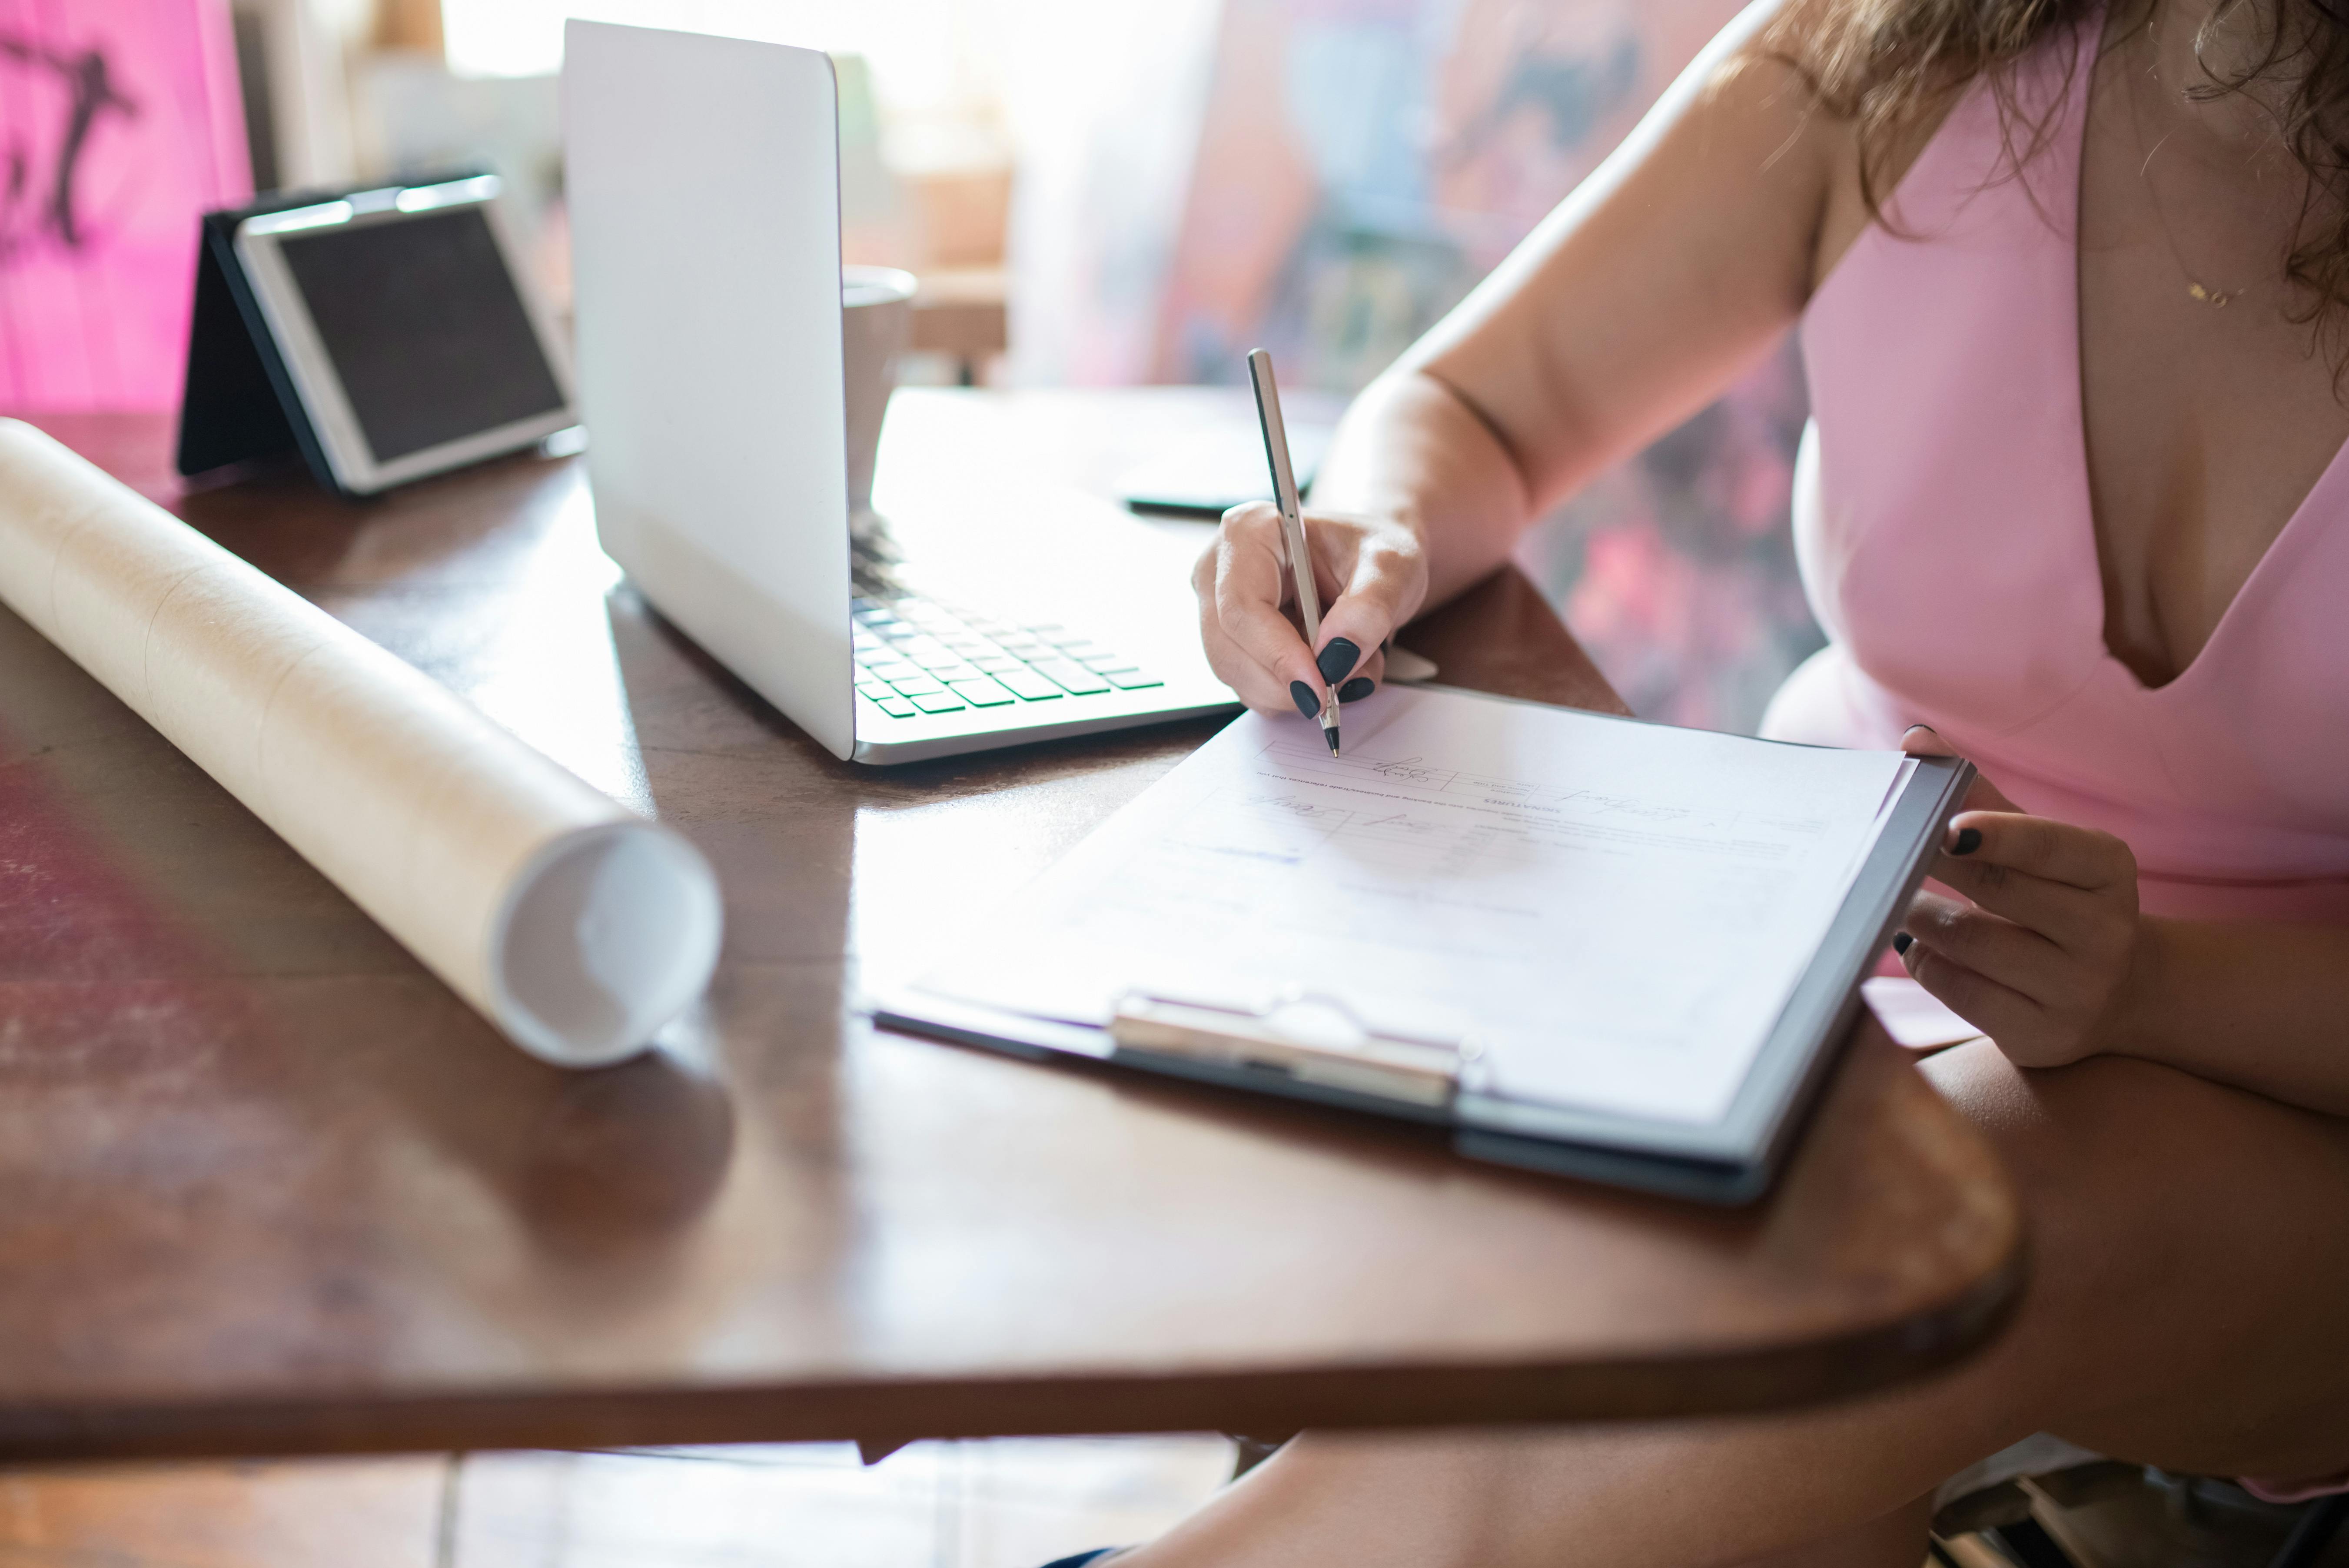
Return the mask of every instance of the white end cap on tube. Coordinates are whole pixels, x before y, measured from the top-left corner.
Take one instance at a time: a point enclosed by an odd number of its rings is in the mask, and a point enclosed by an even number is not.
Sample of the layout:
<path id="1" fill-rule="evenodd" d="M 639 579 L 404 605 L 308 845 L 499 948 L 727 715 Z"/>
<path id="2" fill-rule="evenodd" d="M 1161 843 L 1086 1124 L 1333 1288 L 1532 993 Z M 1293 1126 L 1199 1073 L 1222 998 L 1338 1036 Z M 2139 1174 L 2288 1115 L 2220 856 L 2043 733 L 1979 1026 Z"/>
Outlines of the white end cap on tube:
<path id="1" fill-rule="evenodd" d="M 549 842 L 512 882 L 492 939 L 489 967 L 499 1024 L 523 1048 L 553 1064 L 577 1068 L 609 1064 L 633 1055 L 702 995 L 715 968 L 722 931 L 722 905 L 715 876 L 700 851 L 671 830 L 645 821 L 618 821 L 581 829 Z"/>

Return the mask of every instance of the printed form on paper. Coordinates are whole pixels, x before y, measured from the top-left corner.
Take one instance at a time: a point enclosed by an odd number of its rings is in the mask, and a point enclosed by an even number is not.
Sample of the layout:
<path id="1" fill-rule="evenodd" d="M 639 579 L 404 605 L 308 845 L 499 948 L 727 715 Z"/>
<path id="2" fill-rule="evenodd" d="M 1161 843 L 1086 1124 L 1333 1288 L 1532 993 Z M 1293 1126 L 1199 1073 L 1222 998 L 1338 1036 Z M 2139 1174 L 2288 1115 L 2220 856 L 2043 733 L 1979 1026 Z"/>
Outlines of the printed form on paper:
<path id="1" fill-rule="evenodd" d="M 1330 756 L 1309 723 L 1245 714 L 1040 877 L 988 931 L 921 983 L 927 991 L 1039 1018 L 1103 1026 L 1128 992 L 1217 1006 L 1266 1008 L 1299 993 L 1339 999 L 1371 1029 L 1476 1044 L 1475 1088 L 1503 1097 L 1702 1124 L 1722 1117 L 1851 886 L 1908 764 L 1900 756 L 1770 743 L 1448 691 L 1389 688 L 1346 710 L 1344 754 Z"/>

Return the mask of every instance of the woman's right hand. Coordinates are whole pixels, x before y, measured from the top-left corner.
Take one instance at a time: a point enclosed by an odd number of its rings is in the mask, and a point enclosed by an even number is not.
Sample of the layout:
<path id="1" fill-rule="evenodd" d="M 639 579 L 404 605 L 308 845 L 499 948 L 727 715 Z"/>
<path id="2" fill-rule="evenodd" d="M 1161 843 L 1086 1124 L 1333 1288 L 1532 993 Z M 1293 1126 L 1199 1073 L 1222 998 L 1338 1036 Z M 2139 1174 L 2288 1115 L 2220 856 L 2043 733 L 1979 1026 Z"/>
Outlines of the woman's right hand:
<path id="1" fill-rule="evenodd" d="M 1305 512 L 1306 532 L 1322 611 L 1319 645 L 1309 649 L 1300 630 L 1277 507 L 1255 501 L 1228 511 L 1194 572 L 1205 650 L 1212 668 L 1249 707 L 1258 712 L 1319 714 L 1323 688 L 1335 686 L 1341 702 L 1357 700 L 1374 690 L 1383 673 L 1382 643 L 1418 611 L 1426 595 L 1429 580 L 1425 547 L 1416 533 L 1398 521 L 1372 516 Z"/>

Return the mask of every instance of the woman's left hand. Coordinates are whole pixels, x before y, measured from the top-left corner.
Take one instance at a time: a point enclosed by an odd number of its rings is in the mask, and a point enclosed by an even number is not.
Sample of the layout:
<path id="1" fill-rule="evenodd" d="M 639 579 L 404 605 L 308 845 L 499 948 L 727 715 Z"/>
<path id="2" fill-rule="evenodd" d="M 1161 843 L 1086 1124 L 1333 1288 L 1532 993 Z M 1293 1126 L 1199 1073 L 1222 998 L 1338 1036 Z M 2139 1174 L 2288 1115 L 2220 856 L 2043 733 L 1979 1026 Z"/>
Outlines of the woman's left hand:
<path id="1" fill-rule="evenodd" d="M 2129 1000 L 2142 959 L 2136 861 L 2127 843 L 2111 834 L 2027 814 L 1986 780 L 1978 779 L 1962 810 L 1951 820 L 1930 875 L 1965 897 L 1960 900 L 1922 889 L 1913 898 L 1897 946 L 1909 973 L 1930 992 L 1986 1035 L 2020 1067 L 2064 1066 L 2106 1047 Z M 1919 726 L 1903 737 L 1903 749 L 1916 755 L 1945 755 L 1949 748 L 1931 729 Z"/>

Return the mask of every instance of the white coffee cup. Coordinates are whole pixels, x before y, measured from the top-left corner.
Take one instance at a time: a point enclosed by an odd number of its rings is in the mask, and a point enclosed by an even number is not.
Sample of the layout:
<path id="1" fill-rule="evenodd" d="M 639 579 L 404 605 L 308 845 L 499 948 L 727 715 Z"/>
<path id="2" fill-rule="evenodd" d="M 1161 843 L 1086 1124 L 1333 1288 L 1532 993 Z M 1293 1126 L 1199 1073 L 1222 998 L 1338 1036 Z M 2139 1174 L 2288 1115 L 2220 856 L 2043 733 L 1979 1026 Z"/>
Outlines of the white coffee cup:
<path id="1" fill-rule="evenodd" d="M 843 267 L 843 330 L 848 495 L 853 528 L 870 517 L 876 456 L 888 401 L 895 383 L 898 360 L 910 341 L 910 309 L 917 282 L 912 273 L 893 268 L 853 265 Z"/>

